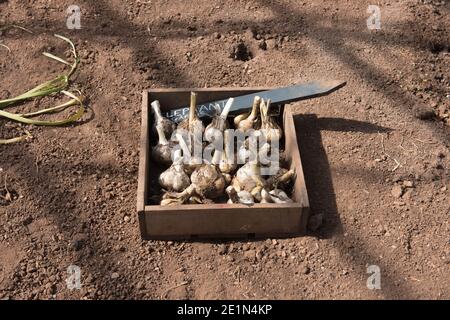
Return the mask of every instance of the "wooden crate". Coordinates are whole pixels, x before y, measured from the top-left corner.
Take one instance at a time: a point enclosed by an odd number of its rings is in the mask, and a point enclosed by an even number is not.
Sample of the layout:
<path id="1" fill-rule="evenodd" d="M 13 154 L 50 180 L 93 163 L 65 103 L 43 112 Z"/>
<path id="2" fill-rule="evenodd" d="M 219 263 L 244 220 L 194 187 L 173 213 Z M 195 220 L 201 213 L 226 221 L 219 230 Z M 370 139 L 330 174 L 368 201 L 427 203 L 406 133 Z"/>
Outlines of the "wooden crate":
<path id="1" fill-rule="evenodd" d="M 189 103 L 190 91 L 198 92 L 197 102 L 200 103 L 267 90 L 267 88 L 210 88 L 206 89 L 192 88 L 183 89 L 152 89 L 143 92 L 139 171 L 137 197 L 137 209 L 142 239 L 174 240 L 181 239 L 237 238 L 287 237 L 304 234 L 309 213 L 309 204 L 297 139 L 292 113 L 286 107 L 283 113 L 282 119 L 285 135 L 286 160 L 290 166 L 296 170 L 296 178 L 293 197 L 294 203 L 286 204 L 257 204 L 250 206 L 239 204 L 208 204 L 196 205 L 162 206 L 150 204 L 151 189 L 155 187 L 150 176 L 156 177 L 163 169 L 153 162 L 150 155 L 151 149 L 150 141 L 155 141 L 151 131 L 151 122 L 153 118 L 150 114 L 150 103 L 155 100 L 159 100 L 163 112 Z"/>

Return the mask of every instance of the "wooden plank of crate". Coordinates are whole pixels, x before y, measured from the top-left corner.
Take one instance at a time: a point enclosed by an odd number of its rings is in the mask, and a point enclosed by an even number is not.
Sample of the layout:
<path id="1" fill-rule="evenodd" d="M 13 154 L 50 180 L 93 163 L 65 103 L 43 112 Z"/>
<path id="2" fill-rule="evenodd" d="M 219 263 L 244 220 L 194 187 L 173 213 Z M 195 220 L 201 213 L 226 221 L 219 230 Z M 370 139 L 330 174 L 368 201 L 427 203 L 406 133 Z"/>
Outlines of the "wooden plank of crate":
<path id="1" fill-rule="evenodd" d="M 298 142 L 297 138 L 295 125 L 292 112 L 288 109 L 285 109 L 283 117 L 283 125 L 285 136 L 285 151 L 287 160 L 291 163 L 291 168 L 295 168 L 296 172 L 296 178 L 294 186 L 295 192 L 295 199 L 297 203 L 300 203 L 304 207 L 309 207 L 309 203 L 305 180 L 304 178 L 303 167 L 301 162 L 301 158 L 298 146 Z"/>
<path id="2" fill-rule="evenodd" d="M 146 234 L 152 239 L 171 236 L 173 239 L 188 238 L 197 236 L 203 238 L 214 238 L 219 236 L 228 235 L 229 237 L 246 236 L 249 234 L 261 235 L 280 234 L 300 234 L 302 221 L 302 207 L 295 203 L 293 204 L 256 204 L 250 207 L 237 204 L 233 205 L 225 204 L 185 205 L 173 207 L 147 206 L 145 210 L 147 214 L 146 227 Z"/>
<path id="3" fill-rule="evenodd" d="M 144 91 L 143 94 L 142 104 L 141 119 L 140 151 L 139 160 L 138 188 L 137 191 L 137 212 L 143 212 L 146 204 L 147 192 L 147 182 L 149 159 L 149 140 L 148 128 L 149 124 L 148 113 L 148 91 Z"/>

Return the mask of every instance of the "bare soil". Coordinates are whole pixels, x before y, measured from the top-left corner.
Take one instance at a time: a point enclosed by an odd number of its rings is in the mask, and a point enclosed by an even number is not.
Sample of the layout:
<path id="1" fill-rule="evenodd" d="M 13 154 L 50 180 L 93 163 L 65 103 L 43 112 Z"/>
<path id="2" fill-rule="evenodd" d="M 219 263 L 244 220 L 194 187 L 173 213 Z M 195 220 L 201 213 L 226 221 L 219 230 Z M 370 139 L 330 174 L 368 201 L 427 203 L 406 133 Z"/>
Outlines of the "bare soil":
<path id="1" fill-rule="evenodd" d="M 88 97 L 91 110 L 80 124 L 59 128 L 26 127 L 0 120 L 0 137 L 12 137 L 25 127 L 35 136 L 31 141 L 0 147 L 0 299 L 236 299 L 261 298 L 286 299 L 450 299 L 449 109 L 450 105 L 450 7 L 448 1 L 377 1 L 381 9 L 381 31 L 369 31 L 366 26 L 368 1 L 194 1 L 80 1 L 82 30 L 67 30 L 66 10 L 74 1 L 0 0 L 0 25 L 17 24 L 33 30 L 33 35 L 16 30 L 1 33 L 0 39 L 12 52 L 0 47 L 0 98 L 12 97 L 56 75 L 63 67 L 41 55 L 43 50 L 69 57 L 66 45 L 52 36 L 55 32 L 73 38 L 83 62 L 72 81 Z M 149 87 L 282 86 L 315 79 L 346 79 L 347 86 L 332 95 L 291 105 L 297 116 L 301 152 L 313 215 L 308 236 L 288 239 L 264 239 L 253 241 L 169 242 L 141 241 L 135 209 L 136 198 L 141 91 Z M 82 289 L 69 291 L 65 282 L 68 265 L 80 266 Z M 380 266 L 381 290 L 369 290 L 366 285 L 368 265 Z M 10 110 L 30 110 L 37 107 L 31 103 Z"/>

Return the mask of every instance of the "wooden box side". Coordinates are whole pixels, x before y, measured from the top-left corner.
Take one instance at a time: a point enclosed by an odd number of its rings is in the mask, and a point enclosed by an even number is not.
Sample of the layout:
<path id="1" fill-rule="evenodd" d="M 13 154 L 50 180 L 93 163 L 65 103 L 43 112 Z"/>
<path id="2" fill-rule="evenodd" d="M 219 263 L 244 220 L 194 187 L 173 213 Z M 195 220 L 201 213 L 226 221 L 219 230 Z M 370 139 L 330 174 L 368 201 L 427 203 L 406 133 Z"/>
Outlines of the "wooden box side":
<path id="1" fill-rule="evenodd" d="M 143 211 L 146 204 L 147 191 L 146 188 L 147 184 L 147 180 L 149 153 L 149 133 L 148 129 L 149 125 L 148 110 L 148 91 L 144 91 L 142 100 L 141 121 L 141 128 L 139 148 L 140 148 L 139 161 L 138 183 L 137 196 L 137 212 Z"/>
<path id="2" fill-rule="evenodd" d="M 308 197 L 301 159 L 300 150 L 299 152 L 296 130 L 293 115 L 289 109 L 285 108 L 283 116 L 283 125 L 285 136 L 285 151 L 286 159 L 291 165 L 291 169 L 295 169 L 296 173 L 296 178 L 294 186 L 295 193 L 295 201 L 303 207 L 309 207 L 309 202 Z"/>
<path id="3" fill-rule="evenodd" d="M 150 206 L 146 207 L 146 232 L 143 238 L 150 239 L 169 239 L 222 238 L 226 237 L 231 238 L 253 237 L 258 238 L 275 235 L 280 236 L 298 235 L 302 234 L 303 208 L 296 204 L 256 204 L 250 207 L 243 205 L 213 204 L 211 205 L 184 205 L 181 211 L 179 207 L 170 207 Z"/>

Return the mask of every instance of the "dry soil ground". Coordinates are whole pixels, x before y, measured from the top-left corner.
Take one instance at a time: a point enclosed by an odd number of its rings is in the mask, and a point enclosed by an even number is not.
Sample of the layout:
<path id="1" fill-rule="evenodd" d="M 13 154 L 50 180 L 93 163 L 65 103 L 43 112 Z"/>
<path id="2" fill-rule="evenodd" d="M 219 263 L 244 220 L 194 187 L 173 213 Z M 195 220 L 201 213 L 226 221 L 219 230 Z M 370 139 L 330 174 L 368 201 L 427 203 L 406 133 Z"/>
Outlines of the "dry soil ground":
<path id="1" fill-rule="evenodd" d="M 40 55 L 45 49 L 62 56 L 68 52 L 66 45 L 51 35 L 56 32 L 73 38 L 83 61 L 72 83 L 89 97 L 90 114 L 79 125 L 62 128 L 28 128 L 34 137 L 31 141 L 0 147 L 0 195 L 5 196 L 4 180 L 13 200 L 0 199 L 0 299 L 39 299 L 244 298 L 311 299 L 450 298 L 449 149 L 450 60 L 449 44 L 450 8 L 448 1 L 278 1 L 207 1 L 69 0 L 0 1 L 0 26 L 15 23 L 35 31 L 32 35 L 15 29 L 1 34 L 0 39 L 12 52 L 0 47 L 0 98 L 12 97 L 60 72 L 62 66 Z M 141 91 L 154 87 L 283 86 L 311 79 L 346 79 L 348 86 L 327 97 L 290 105 L 298 114 L 297 123 L 313 218 L 308 236 L 288 239 L 221 242 L 175 242 L 141 241 L 135 212 Z M 366 25 L 368 5 L 375 4 L 381 8 L 381 31 L 369 31 Z M 81 9 L 81 30 L 66 29 L 66 9 L 76 3 Z M 69 264 L 81 267 L 81 290 L 68 290 L 65 281 Z M 381 290 L 369 290 L 366 285 L 368 265 L 380 266 Z M 248 49 L 248 61 L 234 60 L 229 54 L 241 40 Z M 1 137 L 14 136 L 21 127 L 0 120 Z M 32 102 L 20 108 L 32 109 Z"/>

